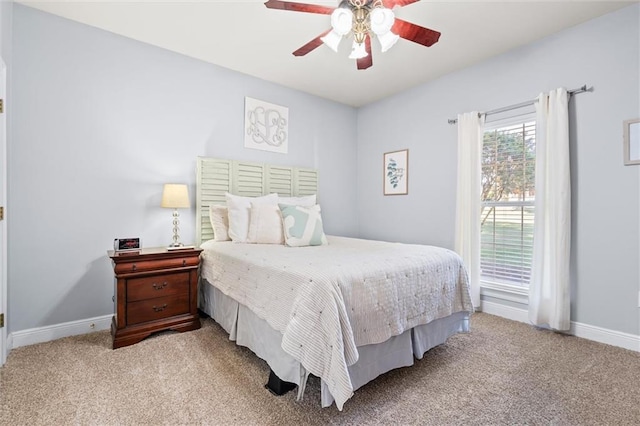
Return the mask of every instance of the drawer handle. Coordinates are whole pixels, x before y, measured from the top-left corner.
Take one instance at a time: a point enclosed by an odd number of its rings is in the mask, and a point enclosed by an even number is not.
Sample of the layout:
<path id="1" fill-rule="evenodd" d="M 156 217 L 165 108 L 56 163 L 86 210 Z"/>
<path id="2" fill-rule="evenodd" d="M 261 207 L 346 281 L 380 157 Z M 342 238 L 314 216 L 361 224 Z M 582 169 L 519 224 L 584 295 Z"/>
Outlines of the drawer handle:
<path id="1" fill-rule="evenodd" d="M 160 306 L 159 307 L 154 305 L 153 308 L 154 311 L 156 312 L 160 312 L 164 310 L 167 306 L 167 304 L 162 304 L 164 305 Z"/>
<path id="2" fill-rule="evenodd" d="M 137 267 L 135 263 L 132 265 L 132 270 L 135 271 L 137 270 Z"/>
<path id="3" fill-rule="evenodd" d="M 182 262 L 182 266 L 186 266 L 186 259 L 183 259 Z"/>
<path id="4" fill-rule="evenodd" d="M 167 282 L 166 281 L 161 284 L 153 283 L 152 286 L 155 290 L 161 290 L 167 286 Z"/>

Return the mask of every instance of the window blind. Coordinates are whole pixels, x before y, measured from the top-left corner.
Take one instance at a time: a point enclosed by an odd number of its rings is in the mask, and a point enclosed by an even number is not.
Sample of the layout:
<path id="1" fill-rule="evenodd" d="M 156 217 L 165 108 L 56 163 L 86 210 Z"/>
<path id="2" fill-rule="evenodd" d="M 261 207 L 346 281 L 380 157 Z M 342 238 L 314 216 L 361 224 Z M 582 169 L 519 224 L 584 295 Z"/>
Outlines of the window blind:
<path id="1" fill-rule="evenodd" d="M 522 286 L 528 286 L 530 280 L 533 243 L 535 188 L 535 121 L 531 120 L 516 124 L 511 124 L 485 131 L 483 139 L 482 172 L 481 252 L 481 278 L 486 281 Z"/>

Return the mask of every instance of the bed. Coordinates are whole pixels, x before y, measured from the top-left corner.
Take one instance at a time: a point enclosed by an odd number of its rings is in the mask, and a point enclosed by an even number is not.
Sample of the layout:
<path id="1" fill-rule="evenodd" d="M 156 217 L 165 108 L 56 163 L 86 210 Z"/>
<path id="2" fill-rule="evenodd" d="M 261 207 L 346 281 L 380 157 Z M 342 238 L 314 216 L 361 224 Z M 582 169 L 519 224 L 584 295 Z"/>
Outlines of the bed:
<path id="1" fill-rule="evenodd" d="M 288 197 L 308 196 L 317 192 L 317 172 L 313 170 L 204 158 L 198 158 L 197 221 L 198 242 L 204 250 L 202 254 L 199 306 L 229 333 L 230 338 L 265 360 L 278 380 L 297 385 L 299 398 L 303 397 L 309 373 L 321 378 L 321 405 L 326 408 L 334 403 L 340 410 L 357 389 L 387 371 L 411 365 L 428 350 L 444 342 L 453 334 L 469 331 L 469 318 L 473 310 L 466 271 L 458 255 L 447 249 L 430 246 L 382 242 L 326 235 L 327 244 L 293 248 L 282 244 L 248 244 L 215 240 L 208 215 L 212 205 L 224 203 L 225 194 L 233 193 L 256 197 L 275 192 Z"/>

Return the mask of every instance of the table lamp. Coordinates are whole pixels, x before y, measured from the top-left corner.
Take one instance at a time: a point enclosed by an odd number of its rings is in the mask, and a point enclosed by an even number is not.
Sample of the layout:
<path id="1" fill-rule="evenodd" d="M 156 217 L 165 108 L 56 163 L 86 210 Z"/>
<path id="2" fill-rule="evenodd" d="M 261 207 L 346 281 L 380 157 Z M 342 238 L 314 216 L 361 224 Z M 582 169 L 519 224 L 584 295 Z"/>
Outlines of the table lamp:
<path id="1" fill-rule="evenodd" d="M 179 231 L 179 215 L 178 208 L 189 208 L 190 204 L 188 194 L 188 188 L 186 184 L 164 184 L 163 192 L 162 196 L 161 207 L 174 209 L 173 216 L 173 243 L 168 246 L 171 247 L 181 247 L 184 245 L 180 242 Z"/>

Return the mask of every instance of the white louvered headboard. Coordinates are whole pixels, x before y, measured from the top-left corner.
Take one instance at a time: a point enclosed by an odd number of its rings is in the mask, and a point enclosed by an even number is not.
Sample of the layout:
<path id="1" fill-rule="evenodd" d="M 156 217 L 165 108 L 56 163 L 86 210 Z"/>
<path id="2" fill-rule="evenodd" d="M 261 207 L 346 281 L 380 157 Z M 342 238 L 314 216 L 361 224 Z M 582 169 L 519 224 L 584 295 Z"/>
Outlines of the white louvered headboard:
<path id="1" fill-rule="evenodd" d="M 318 187 L 318 172 L 314 169 L 271 165 L 263 163 L 256 163 L 222 159 L 197 157 L 196 218 L 196 243 L 198 247 L 202 242 L 212 239 L 214 235 L 209 218 L 209 206 L 213 204 L 226 204 L 225 193 L 228 192 L 237 195 L 254 197 L 274 193 L 284 196 L 302 196 L 316 194 Z"/>

